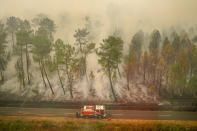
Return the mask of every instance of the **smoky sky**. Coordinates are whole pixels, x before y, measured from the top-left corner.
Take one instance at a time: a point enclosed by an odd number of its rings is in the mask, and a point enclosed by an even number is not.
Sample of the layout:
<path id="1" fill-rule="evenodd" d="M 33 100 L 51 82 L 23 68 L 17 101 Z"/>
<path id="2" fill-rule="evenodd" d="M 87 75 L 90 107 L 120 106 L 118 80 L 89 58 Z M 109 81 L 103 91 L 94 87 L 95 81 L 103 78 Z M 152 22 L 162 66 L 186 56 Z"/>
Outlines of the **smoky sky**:
<path id="1" fill-rule="evenodd" d="M 47 15 L 54 20 L 57 25 L 59 31 L 57 33 L 61 38 L 67 36 L 68 42 L 73 36 L 74 30 L 84 24 L 83 21 L 85 16 L 91 16 L 95 21 L 99 21 L 103 27 L 100 31 L 103 34 L 108 34 L 115 29 L 121 29 L 125 38 L 126 36 L 130 37 L 132 33 L 137 30 L 142 29 L 148 31 L 152 31 L 152 28 L 164 28 L 172 26 L 181 25 L 195 25 L 197 22 L 196 11 L 197 13 L 197 0 L 0 0 L 0 18 L 5 18 L 9 16 L 17 16 L 22 18 L 31 19 L 36 15 L 42 13 Z M 72 34 L 69 37 L 68 32 Z"/>
<path id="2" fill-rule="evenodd" d="M 139 20 L 146 20 L 155 24 L 159 23 L 163 24 L 186 23 L 197 23 L 196 11 L 197 12 L 197 0 L 0 0 L 0 16 L 2 17 L 7 15 L 11 15 L 27 17 L 40 13 L 44 13 L 52 16 L 61 14 L 66 13 L 73 15 L 84 15 L 91 14 L 106 15 L 110 7 L 113 12 L 110 13 L 115 13 L 113 17 L 118 17 L 123 16 L 129 19 L 134 21 Z"/>

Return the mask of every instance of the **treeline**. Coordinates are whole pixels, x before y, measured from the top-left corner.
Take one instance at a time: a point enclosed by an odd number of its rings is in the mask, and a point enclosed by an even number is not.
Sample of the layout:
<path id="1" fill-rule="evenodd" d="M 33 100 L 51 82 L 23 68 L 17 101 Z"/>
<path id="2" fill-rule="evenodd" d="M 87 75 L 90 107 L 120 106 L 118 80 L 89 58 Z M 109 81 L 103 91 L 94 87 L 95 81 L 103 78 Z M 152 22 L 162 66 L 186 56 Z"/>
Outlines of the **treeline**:
<path id="1" fill-rule="evenodd" d="M 89 95 L 96 98 L 96 91 L 94 87 L 95 75 L 97 71 L 88 71 L 87 61 L 88 56 L 92 53 L 96 53 L 98 57 L 98 63 L 102 68 L 101 70 L 108 79 L 110 87 L 110 91 L 115 101 L 120 100 L 114 87 L 118 79 L 122 79 L 125 78 L 127 83 L 121 86 L 125 93 L 132 91 L 131 84 L 139 82 L 144 85 L 149 89 L 152 90 L 152 94 L 158 97 L 173 97 L 182 96 L 197 97 L 197 49 L 194 43 L 197 41 L 196 37 L 190 39 L 189 35 L 184 31 L 180 33 L 174 31 L 169 35 L 161 35 L 158 29 L 156 29 L 146 38 L 143 31 L 137 32 L 131 39 L 129 45 L 129 49 L 126 53 L 123 50 L 124 43 L 120 36 L 116 34 L 111 35 L 104 39 L 97 49 L 96 47 L 96 43 L 92 42 L 91 35 L 88 24 L 84 28 L 80 28 L 75 31 L 74 37 L 76 41 L 75 45 L 73 44 L 64 43 L 61 39 L 54 40 L 54 34 L 57 28 L 53 20 L 43 15 L 39 15 L 30 21 L 21 19 L 13 16 L 9 17 L 4 24 L 0 22 L 0 66 L 1 86 L 6 80 L 4 73 L 10 60 L 16 58 L 15 68 L 17 73 L 16 76 L 18 80 L 20 90 L 22 91 L 34 84 L 34 78 L 38 76 L 33 76 L 32 67 L 32 63 L 36 65 L 41 77 L 44 87 L 50 89 L 53 96 L 55 93 L 52 83 L 48 74 L 56 72 L 62 92 L 66 94 L 66 89 L 68 90 L 71 99 L 75 98 L 75 95 L 80 94 L 75 87 L 75 83 L 85 78 L 88 84 Z M 144 44 L 148 44 L 148 48 L 143 48 Z M 89 23 L 90 19 L 86 18 L 87 23 Z M 66 84 L 62 82 L 66 80 Z"/>
<path id="2" fill-rule="evenodd" d="M 142 78 L 143 83 L 148 87 L 152 89 L 155 94 L 159 97 L 163 96 L 164 97 L 196 97 L 197 93 L 197 49 L 195 43 L 196 41 L 195 36 L 191 41 L 188 34 L 184 30 L 179 34 L 173 30 L 171 34 L 162 36 L 159 31 L 155 29 L 150 35 L 148 44 L 148 49 L 142 52 L 142 46 L 144 42 L 144 32 L 140 31 L 134 35 L 131 41 L 129 50 L 128 54 L 124 57 L 124 70 L 127 81 L 127 89 L 130 90 L 129 82 L 137 80 Z"/>

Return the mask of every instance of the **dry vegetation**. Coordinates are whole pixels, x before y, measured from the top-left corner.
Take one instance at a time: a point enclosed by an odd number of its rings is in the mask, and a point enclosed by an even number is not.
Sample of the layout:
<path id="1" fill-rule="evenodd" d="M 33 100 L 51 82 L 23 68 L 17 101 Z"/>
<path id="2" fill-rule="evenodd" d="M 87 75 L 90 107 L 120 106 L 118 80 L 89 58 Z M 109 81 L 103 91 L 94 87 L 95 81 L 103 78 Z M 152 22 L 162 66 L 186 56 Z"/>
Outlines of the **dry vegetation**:
<path id="1" fill-rule="evenodd" d="M 39 131 L 43 131 L 41 130 L 48 131 L 59 131 L 63 130 L 68 131 L 111 131 L 115 130 L 118 131 L 147 131 L 145 130 L 152 131 L 180 131 L 178 130 L 185 131 L 196 131 L 197 129 L 197 122 L 191 121 L 171 121 L 149 120 L 125 120 L 117 119 L 107 120 L 85 119 L 75 119 L 61 118 L 55 117 L 51 118 L 41 117 L 0 117 L 0 131 L 16 131 L 14 130 L 23 131 L 32 131 L 30 130 Z"/>

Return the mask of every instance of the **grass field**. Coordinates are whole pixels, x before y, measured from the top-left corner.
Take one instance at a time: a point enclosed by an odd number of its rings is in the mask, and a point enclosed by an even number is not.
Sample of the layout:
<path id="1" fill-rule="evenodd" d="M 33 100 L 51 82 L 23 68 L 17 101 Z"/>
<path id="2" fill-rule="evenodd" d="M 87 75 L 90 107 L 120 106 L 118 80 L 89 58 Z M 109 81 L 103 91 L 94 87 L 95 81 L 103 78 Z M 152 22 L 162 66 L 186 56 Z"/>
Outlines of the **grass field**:
<path id="1" fill-rule="evenodd" d="M 148 120 L 125 120 L 119 119 L 105 120 L 87 119 L 83 119 L 57 118 L 59 117 L 54 118 L 50 117 L 51 118 L 45 117 L 15 117 L 7 116 L 5 117 L 0 117 L 0 131 L 197 131 L 197 121 L 170 121 Z"/>

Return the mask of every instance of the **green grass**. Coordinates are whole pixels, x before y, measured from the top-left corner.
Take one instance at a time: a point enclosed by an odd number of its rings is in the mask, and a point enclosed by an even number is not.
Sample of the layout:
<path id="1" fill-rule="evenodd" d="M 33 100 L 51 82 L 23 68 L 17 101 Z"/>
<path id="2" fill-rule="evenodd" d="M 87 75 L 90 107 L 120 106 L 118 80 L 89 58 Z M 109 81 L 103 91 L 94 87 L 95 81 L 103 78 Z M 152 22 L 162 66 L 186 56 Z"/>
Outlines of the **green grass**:
<path id="1" fill-rule="evenodd" d="M 109 121 L 107 120 L 85 119 L 78 119 L 60 118 L 56 118 L 34 117 L 0 117 L 0 131 L 197 131 L 197 122 L 187 121 L 167 121 L 145 120 L 129 120 L 113 119 Z"/>

